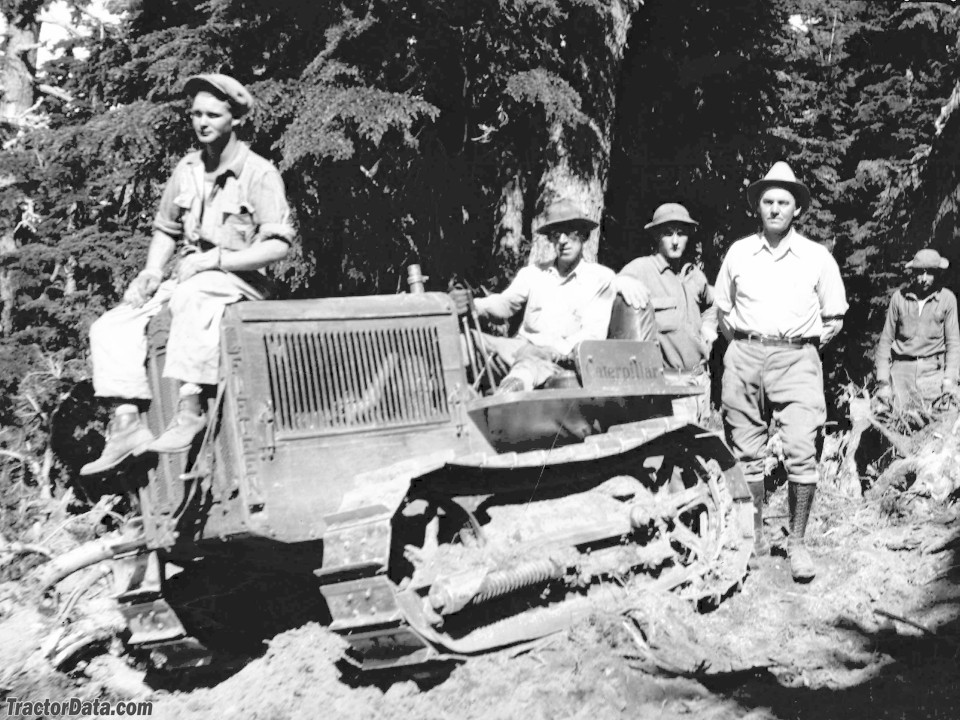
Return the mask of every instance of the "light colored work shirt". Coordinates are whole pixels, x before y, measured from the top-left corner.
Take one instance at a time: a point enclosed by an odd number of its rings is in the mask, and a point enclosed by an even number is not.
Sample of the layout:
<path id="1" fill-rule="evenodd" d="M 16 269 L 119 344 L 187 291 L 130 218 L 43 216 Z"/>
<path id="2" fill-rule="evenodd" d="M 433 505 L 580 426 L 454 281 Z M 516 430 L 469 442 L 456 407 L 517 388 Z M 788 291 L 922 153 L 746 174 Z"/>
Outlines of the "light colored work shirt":
<path id="1" fill-rule="evenodd" d="M 702 313 L 715 314 L 713 307 L 713 292 L 703 272 L 691 263 L 684 264 L 678 275 L 673 271 L 665 258 L 658 253 L 633 260 L 621 270 L 620 275 L 630 276 L 640 280 L 650 293 L 650 301 L 655 313 L 658 336 L 665 367 L 677 370 L 695 370 L 706 360 L 709 352 L 709 345 L 702 336 L 704 320 Z"/>
<path id="2" fill-rule="evenodd" d="M 848 308 L 843 283 L 837 263 L 828 250 L 791 229 L 774 250 L 760 233 L 736 241 L 729 250 L 720 269 L 715 288 L 715 304 L 731 330 L 787 338 L 824 338 L 825 321 L 834 323 L 836 328 Z"/>
<path id="3" fill-rule="evenodd" d="M 178 163 L 164 190 L 153 225 L 154 229 L 175 240 L 182 239 L 186 245 L 198 245 L 202 242 L 220 247 L 224 250 L 241 250 L 263 240 L 274 238 L 291 242 L 295 236 L 282 179 L 278 170 L 268 161 L 250 150 L 244 143 L 238 143 L 236 154 L 229 164 L 210 180 L 206 179 L 200 151 L 191 152 Z"/>
<path id="4" fill-rule="evenodd" d="M 524 308 L 523 322 L 517 334 L 535 345 L 553 350 L 567 356 L 580 341 L 591 339 L 603 339 L 607 337 L 615 291 L 612 282 L 615 276 L 612 270 L 599 264 L 581 260 L 567 275 L 561 275 L 554 264 L 546 268 L 536 266 L 526 266 L 520 269 L 513 281 L 503 292 L 474 300 L 479 315 L 504 320 L 508 319 Z"/>
<path id="5" fill-rule="evenodd" d="M 960 334 L 956 296 L 948 289 L 943 288 L 922 299 L 911 292 L 895 291 L 889 303 L 885 324 L 880 336 L 875 357 L 877 381 L 884 382 L 890 381 L 891 353 L 906 359 L 925 358 L 945 353 L 945 376 L 955 381 L 960 370 Z"/>

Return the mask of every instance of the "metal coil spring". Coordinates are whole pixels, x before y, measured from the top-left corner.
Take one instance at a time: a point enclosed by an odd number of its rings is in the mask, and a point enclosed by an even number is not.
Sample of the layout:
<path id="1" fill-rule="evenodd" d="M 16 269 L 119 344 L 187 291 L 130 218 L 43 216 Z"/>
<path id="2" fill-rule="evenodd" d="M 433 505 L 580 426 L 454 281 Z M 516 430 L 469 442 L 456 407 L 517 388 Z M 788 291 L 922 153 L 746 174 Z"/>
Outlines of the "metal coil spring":
<path id="1" fill-rule="evenodd" d="M 510 570 L 491 572 L 484 578 L 476 595 L 473 599 L 472 603 L 480 603 L 534 584 L 561 577 L 566 569 L 549 559 L 526 563 Z"/>

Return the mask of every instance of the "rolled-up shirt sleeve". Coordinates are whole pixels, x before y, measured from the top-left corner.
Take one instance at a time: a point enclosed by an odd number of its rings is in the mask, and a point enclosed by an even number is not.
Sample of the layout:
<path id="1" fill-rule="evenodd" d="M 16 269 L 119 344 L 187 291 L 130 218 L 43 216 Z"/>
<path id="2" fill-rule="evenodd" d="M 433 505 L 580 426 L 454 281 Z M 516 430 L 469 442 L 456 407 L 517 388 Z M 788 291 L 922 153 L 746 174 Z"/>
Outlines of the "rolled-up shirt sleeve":
<path id="1" fill-rule="evenodd" d="M 183 193 L 182 182 L 183 172 L 181 172 L 182 166 L 178 165 L 172 174 L 166 185 L 158 206 L 158 209 L 153 222 L 153 229 L 167 235 L 175 240 L 181 237 L 183 230 L 183 225 L 181 219 L 183 208 L 178 205 L 175 200 Z"/>
<path id="2" fill-rule="evenodd" d="M 293 242 L 295 231 L 291 218 L 291 213 L 285 192 L 284 184 L 279 172 L 272 168 L 268 171 L 263 173 L 250 190 L 250 200 L 254 207 L 256 221 L 258 228 L 256 241 L 271 239 L 279 239 L 289 243 Z"/>
<path id="3" fill-rule="evenodd" d="M 519 271 L 514 279 L 502 293 L 495 293 L 485 297 L 476 299 L 474 303 L 480 317 L 490 317 L 502 320 L 508 320 L 523 308 L 529 298 L 531 286 L 531 277 L 534 272 L 538 272 L 536 268 L 524 267 Z"/>

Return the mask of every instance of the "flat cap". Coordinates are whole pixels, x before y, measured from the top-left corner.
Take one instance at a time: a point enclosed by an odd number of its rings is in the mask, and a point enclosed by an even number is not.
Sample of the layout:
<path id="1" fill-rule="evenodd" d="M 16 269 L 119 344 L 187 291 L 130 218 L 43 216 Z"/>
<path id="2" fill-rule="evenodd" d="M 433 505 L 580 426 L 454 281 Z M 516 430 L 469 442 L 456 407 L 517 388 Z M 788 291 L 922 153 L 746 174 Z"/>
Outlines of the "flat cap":
<path id="1" fill-rule="evenodd" d="M 949 267 L 949 261 L 941 256 L 937 251 L 933 249 L 926 248 L 918 251 L 912 259 L 904 265 L 906 268 L 924 270 L 941 270 Z"/>
<path id="2" fill-rule="evenodd" d="M 213 93 L 224 97 L 231 106 L 233 113 L 237 117 L 241 116 L 254 106 L 254 99 L 245 86 L 232 77 L 224 74 L 199 74 L 190 77 L 185 81 L 184 92 L 191 96 L 202 90 L 213 91 Z"/>

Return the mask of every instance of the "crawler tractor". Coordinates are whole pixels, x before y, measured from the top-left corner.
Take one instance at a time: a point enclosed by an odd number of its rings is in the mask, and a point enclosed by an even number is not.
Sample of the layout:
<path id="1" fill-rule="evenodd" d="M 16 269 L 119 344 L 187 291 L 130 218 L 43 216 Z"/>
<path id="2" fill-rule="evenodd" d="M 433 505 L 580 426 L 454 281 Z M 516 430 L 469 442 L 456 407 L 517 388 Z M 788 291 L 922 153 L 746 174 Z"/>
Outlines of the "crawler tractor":
<path id="1" fill-rule="evenodd" d="M 309 575 L 330 611 L 330 628 L 348 642 L 347 660 L 366 670 L 413 666 L 526 643 L 559 631 L 589 613 L 622 606 L 641 593 L 671 589 L 699 602 L 716 603 L 742 582 L 753 546 L 753 508 L 740 468 L 719 436 L 674 414 L 672 401 L 698 391 L 667 384 L 656 343 L 623 339 L 583 342 L 573 369 L 542 390 L 501 394 L 477 391 L 489 383 L 485 369 L 464 359 L 468 339 L 447 294 L 414 291 L 401 295 L 240 303 L 228 309 L 222 323 L 222 381 L 211 407 L 209 428 L 188 455 L 160 456 L 138 489 L 142 529 L 123 549 L 137 566 L 128 589 L 119 596 L 133 646 L 168 668 L 202 664 L 207 651 L 164 593 L 171 567 L 189 570 L 198 558 L 217 556 L 239 569 L 263 561 Z M 149 366 L 156 397 L 149 416 L 154 432 L 166 426 L 175 409 L 176 389 L 161 378 L 165 326 L 153 322 Z M 629 328 L 629 307 L 617 306 L 612 326 Z"/>

